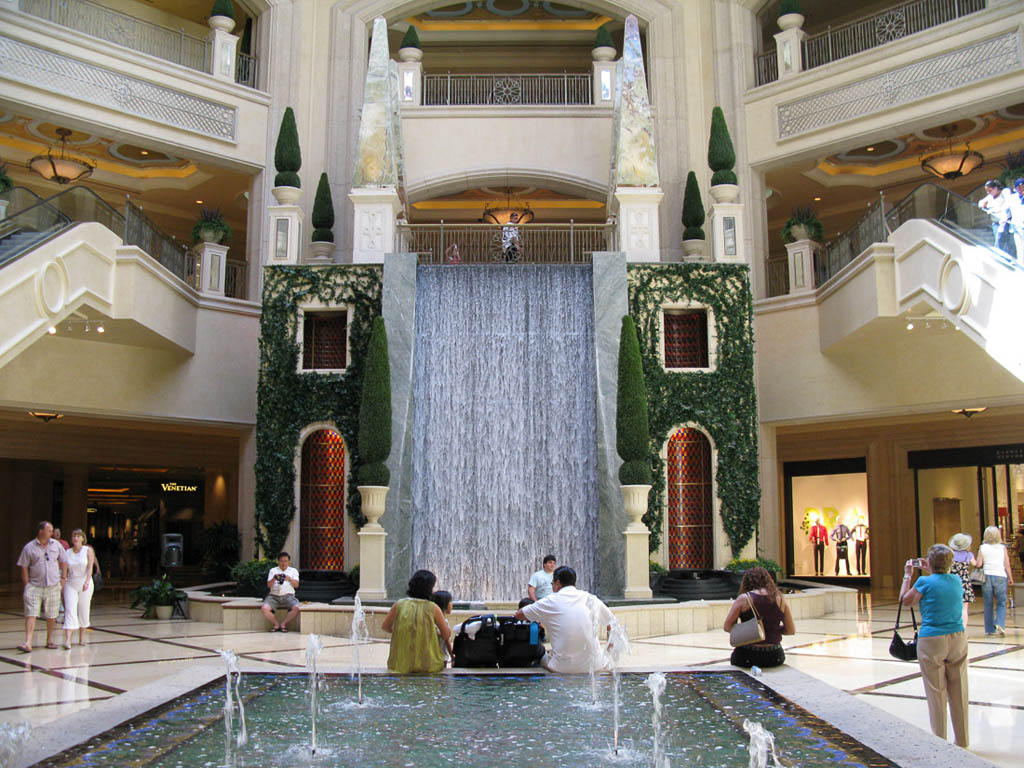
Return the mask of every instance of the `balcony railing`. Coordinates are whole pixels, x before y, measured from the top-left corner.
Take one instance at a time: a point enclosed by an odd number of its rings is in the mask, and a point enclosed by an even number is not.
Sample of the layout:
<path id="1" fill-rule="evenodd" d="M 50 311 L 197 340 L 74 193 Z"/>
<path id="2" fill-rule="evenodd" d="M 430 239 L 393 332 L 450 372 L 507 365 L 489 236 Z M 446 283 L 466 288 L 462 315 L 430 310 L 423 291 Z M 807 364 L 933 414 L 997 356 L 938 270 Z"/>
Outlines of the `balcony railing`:
<path id="1" fill-rule="evenodd" d="M 423 78 L 423 105 L 432 106 L 505 105 L 587 105 L 592 104 L 592 78 L 590 73 L 563 73 L 556 74 L 425 74 Z"/>
<path id="2" fill-rule="evenodd" d="M 419 253 L 421 264 L 498 264 L 513 260 L 504 252 L 502 226 L 486 224 L 405 224 L 399 226 L 399 251 Z M 580 224 L 572 222 L 566 224 L 526 224 L 517 226 L 520 246 L 514 258 L 518 263 L 590 263 L 592 251 L 615 250 L 615 227 L 611 224 Z"/>
<path id="3" fill-rule="evenodd" d="M 823 32 L 807 37 L 802 44 L 802 66 L 805 71 L 870 49 L 985 9 L 987 0 L 915 0 L 907 3 L 900 4 L 881 12 L 834 28 L 830 26 Z M 761 64 L 760 58 L 775 55 L 773 51 L 756 57 L 756 82 L 759 87 L 778 78 L 776 68 Z"/>
<path id="4" fill-rule="evenodd" d="M 20 0 L 20 7 L 23 12 L 80 32 L 84 34 L 208 74 L 212 72 L 211 52 L 208 40 L 186 34 L 184 29 L 176 30 L 146 21 L 86 0 Z M 256 59 L 246 54 L 238 54 L 236 82 L 254 88 L 256 83 Z"/>

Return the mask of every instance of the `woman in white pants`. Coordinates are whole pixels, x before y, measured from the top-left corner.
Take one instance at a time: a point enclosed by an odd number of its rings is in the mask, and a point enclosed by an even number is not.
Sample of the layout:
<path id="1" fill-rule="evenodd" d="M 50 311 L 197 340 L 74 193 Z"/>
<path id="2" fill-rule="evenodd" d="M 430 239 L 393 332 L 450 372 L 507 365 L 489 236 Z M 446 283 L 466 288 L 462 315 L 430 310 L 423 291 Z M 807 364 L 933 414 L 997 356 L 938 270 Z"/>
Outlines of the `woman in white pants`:
<path id="1" fill-rule="evenodd" d="M 72 546 L 66 553 L 68 565 L 68 578 L 63 589 L 65 642 L 63 646 L 65 650 L 70 650 L 73 630 L 79 630 L 79 644 L 84 645 L 84 630 L 90 626 L 90 613 L 91 601 L 94 591 L 92 576 L 96 562 L 93 549 L 85 544 L 86 538 L 84 533 L 80 528 L 72 532 L 71 540 Z"/>

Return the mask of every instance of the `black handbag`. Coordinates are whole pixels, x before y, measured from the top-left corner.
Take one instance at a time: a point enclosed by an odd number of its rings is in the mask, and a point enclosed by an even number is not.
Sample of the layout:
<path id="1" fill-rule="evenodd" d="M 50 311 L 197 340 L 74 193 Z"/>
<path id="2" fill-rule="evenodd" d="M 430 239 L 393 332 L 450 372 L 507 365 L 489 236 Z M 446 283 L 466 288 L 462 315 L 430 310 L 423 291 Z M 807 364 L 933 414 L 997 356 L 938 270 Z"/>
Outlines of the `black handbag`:
<path id="1" fill-rule="evenodd" d="M 890 655 L 898 660 L 907 661 L 917 661 L 917 653 L 918 629 L 913 607 L 910 608 L 910 611 L 914 629 L 914 636 L 912 641 L 908 643 L 903 640 L 898 631 L 902 606 L 902 601 L 900 601 L 892 640 L 890 644 L 889 651 Z"/>
<path id="2" fill-rule="evenodd" d="M 454 639 L 453 644 L 454 658 L 452 667 L 475 668 L 497 667 L 499 663 L 500 638 L 497 619 L 494 614 L 483 614 L 471 617 L 463 622 L 461 629 Z M 467 627 L 478 623 L 474 633 L 467 632 Z"/>

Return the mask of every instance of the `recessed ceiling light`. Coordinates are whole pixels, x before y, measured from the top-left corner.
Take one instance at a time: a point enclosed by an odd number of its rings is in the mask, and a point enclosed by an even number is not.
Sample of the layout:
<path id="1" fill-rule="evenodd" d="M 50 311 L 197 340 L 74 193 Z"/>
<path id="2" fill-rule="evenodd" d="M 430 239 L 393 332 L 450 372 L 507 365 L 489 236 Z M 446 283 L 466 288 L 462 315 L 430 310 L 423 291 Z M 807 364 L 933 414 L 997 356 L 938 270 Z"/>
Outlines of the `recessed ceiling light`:
<path id="1" fill-rule="evenodd" d="M 198 199 L 194 202 L 197 204 L 202 205 L 204 201 L 200 199 Z"/>
<path id="2" fill-rule="evenodd" d="M 149 151 L 145 150 L 140 150 L 140 154 L 144 156 L 148 155 L 149 153 Z"/>
<path id="3" fill-rule="evenodd" d="M 870 146 L 866 148 L 867 153 L 868 152 L 872 152 L 875 151 L 875 147 L 874 146 Z"/>
<path id="4" fill-rule="evenodd" d="M 820 197 L 813 197 L 814 201 L 819 202 L 823 199 Z"/>
<path id="5" fill-rule="evenodd" d="M 57 330 L 55 326 L 51 326 L 47 329 L 48 334 L 52 335 L 56 334 Z"/>

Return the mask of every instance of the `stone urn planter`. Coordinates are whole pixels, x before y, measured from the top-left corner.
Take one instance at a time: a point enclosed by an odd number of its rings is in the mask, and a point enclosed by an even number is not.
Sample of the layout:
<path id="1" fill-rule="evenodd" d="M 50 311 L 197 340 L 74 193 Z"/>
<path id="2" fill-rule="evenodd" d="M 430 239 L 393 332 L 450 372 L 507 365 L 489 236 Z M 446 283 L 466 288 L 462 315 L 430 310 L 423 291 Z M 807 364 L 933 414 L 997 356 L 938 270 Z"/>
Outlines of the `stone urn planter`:
<path id="1" fill-rule="evenodd" d="M 207 227 L 202 227 L 199 232 L 199 236 L 202 242 L 207 243 L 220 244 L 224 238 L 225 234 L 224 229 L 217 227 L 209 226 Z"/>
<path id="2" fill-rule="evenodd" d="M 780 15 L 777 19 L 777 23 L 781 31 L 785 31 L 789 29 L 802 27 L 805 17 L 799 13 L 791 13 Z"/>
<path id="3" fill-rule="evenodd" d="M 710 193 L 715 202 L 722 203 L 735 203 L 739 196 L 739 186 L 735 184 L 719 184 L 714 185 L 709 188 Z"/>
<path id="4" fill-rule="evenodd" d="M 362 503 L 361 509 L 363 514 L 367 519 L 367 524 L 362 527 L 361 532 L 374 531 L 380 531 L 384 528 L 379 524 L 379 520 L 385 511 L 386 496 L 389 490 L 389 486 L 358 486 L 357 489 L 361 495 Z"/>
<path id="5" fill-rule="evenodd" d="M 418 62 L 422 60 L 423 53 L 421 49 L 416 47 L 407 46 L 398 49 L 398 55 L 401 62 Z"/>
<path id="6" fill-rule="evenodd" d="M 790 229 L 790 234 L 794 241 L 795 242 L 810 239 L 810 233 L 808 227 L 803 224 L 793 224 Z"/>
<path id="7" fill-rule="evenodd" d="M 168 620 L 171 618 L 173 610 L 173 606 L 167 605 L 155 605 L 153 610 L 158 620 Z"/>
<path id="8" fill-rule="evenodd" d="M 648 511 L 648 496 L 652 485 L 620 485 L 624 500 L 625 511 L 630 520 L 626 531 L 649 532 L 642 520 L 643 515 Z"/>
<path id="9" fill-rule="evenodd" d="M 271 191 L 279 205 L 297 205 L 301 197 L 302 191 L 300 187 L 286 186 L 273 187 Z"/>
<path id="10" fill-rule="evenodd" d="M 598 62 L 611 61 L 615 58 L 617 52 L 615 47 L 611 46 L 599 46 L 592 48 L 592 56 L 593 60 Z"/>
<path id="11" fill-rule="evenodd" d="M 335 247 L 335 243 L 327 241 L 312 241 L 310 244 L 310 261 L 314 263 L 329 263 L 333 261 L 333 254 Z"/>
<path id="12" fill-rule="evenodd" d="M 210 16 L 208 20 L 208 25 L 212 30 L 223 31 L 229 33 L 235 28 L 235 20 L 230 17 L 218 15 Z"/>
<path id="13" fill-rule="evenodd" d="M 703 239 L 691 239 L 687 240 L 683 240 L 682 244 L 684 252 L 684 258 L 688 261 L 698 261 L 703 259 L 706 241 Z"/>

